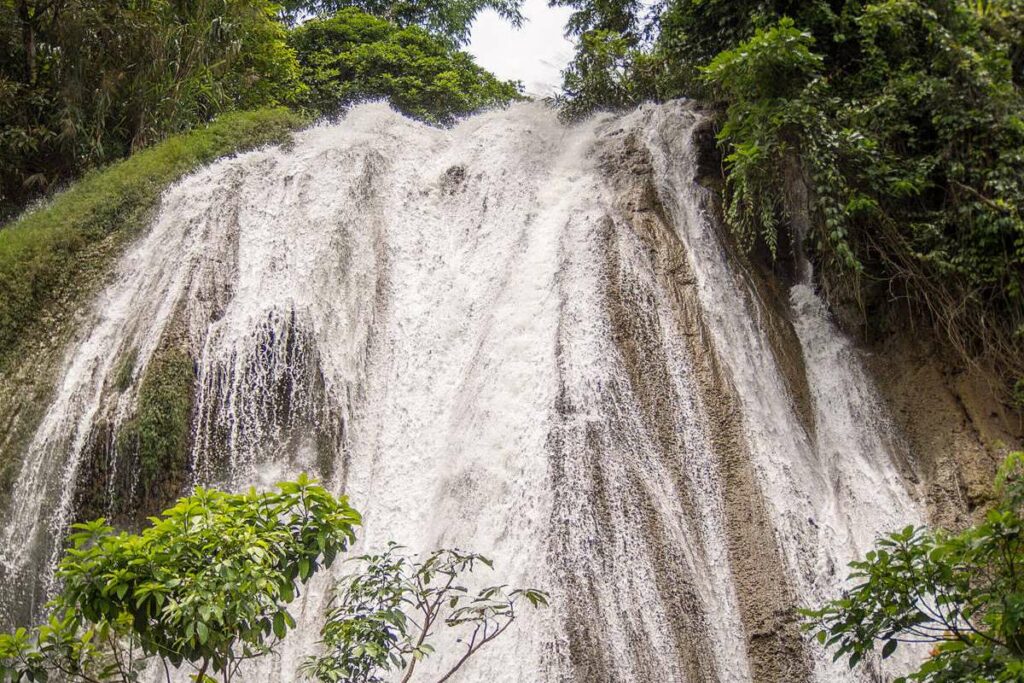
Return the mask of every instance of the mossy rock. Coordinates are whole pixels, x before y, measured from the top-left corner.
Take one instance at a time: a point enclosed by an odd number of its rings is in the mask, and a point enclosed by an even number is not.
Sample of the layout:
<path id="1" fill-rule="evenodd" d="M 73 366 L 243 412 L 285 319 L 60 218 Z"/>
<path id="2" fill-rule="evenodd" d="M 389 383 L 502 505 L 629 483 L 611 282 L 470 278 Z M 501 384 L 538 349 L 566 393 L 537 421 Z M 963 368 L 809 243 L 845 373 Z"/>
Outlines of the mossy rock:
<path id="1" fill-rule="evenodd" d="M 120 452 L 132 455 L 139 473 L 136 489 L 128 498 L 138 497 L 136 509 L 140 514 L 154 514 L 176 498 L 188 477 L 196 376 L 193 360 L 187 351 L 178 345 L 158 351 L 143 376 L 139 390 L 136 415 L 125 423 L 117 435 L 117 445 Z"/>

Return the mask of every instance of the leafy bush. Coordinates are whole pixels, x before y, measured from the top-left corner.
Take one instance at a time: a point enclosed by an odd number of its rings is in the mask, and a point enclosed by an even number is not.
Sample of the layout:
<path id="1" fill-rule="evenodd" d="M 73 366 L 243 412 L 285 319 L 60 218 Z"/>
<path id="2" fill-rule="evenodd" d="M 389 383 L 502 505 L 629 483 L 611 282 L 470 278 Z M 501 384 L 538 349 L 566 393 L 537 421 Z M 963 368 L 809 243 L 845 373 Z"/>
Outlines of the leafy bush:
<path id="1" fill-rule="evenodd" d="M 443 40 L 416 26 L 401 28 L 394 24 L 349 7 L 329 18 L 308 21 L 294 30 L 288 39 L 298 55 L 301 79 L 309 88 L 301 103 L 316 113 L 334 114 L 356 101 L 386 97 L 401 113 L 433 123 L 451 124 L 459 117 L 487 107 L 498 106 L 522 98 L 517 84 L 499 80 L 475 64 L 471 56 L 452 47 Z"/>
<path id="2" fill-rule="evenodd" d="M 958 534 L 909 526 L 880 540 L 863 561 L 853 562 L 850 578 L 857 585 L 822 608 L 805 612 L 807 629 L 816 631 L 818 642 L 836 650 L 836 659 L 848 655 L 851 668 L 874 653 L 878 644 L 883 658 L 888 657 L 903 643 L 934 643 L 929 659 L 908 679 L 933 683 L 972 681 L 1016 682 L 1024 679 L 1024 452 L 1008 457 L 995 484 L 999 502 L 978 525 Z"/>
<path id="3" fill-rule="evenodd" d="M 140 534 L 117 533 L 102 520 L 76 525 L 70 539 L 73 544 L 57 570 L 63 588 L 53 603 L 50 622 L 31 633 L 25 629 L 0 637 L 0 675 L 16 680 L 45 680 L 51 672 L 82 680 L 133 680 L 147 658 L 156 656 L 165 666 L 188 664 L 195 668 L 197 681 L 207 681 L 207 672 L 221 673 L 228 682 L 243 661 L 269 653 L 295 624 L 286 607 L 298 594 L 298 587 L 350 546 L 361 517 L 343 499 L 337 499 L 303 475 L 297 481 L 278 484 L 278 492 L 233 494 L 199 488 L 156 519 Z"/>
<path id="4" fill-rule="evenodd" d="M 192 666 L 197 683 L 214 683 L 216 673 L 226 683 L 236 676 L 243 662 L 272 652 L 296 624 L 286 607 L 299 595 L 299 587 L 351 545 L 361 516 L 343 498 L 337 499 L 303 474 L 295 481 L 278 484 L 277 492 L 232 494 L 200 488 L 155 519 L 141 534 L 117 533 L 102 520 L 74 525 L 69 548 L 58 569 L 61 591 L 50 604 L 51 616 L 45 625 L 0 636 L 0 681 L 45 681 L 51 676 L 70 681 L 135 683 L 148 664 L 157 659 L 170 681 L 170 667 Z M 431 638 L 440 624 L 463 632 L 462 652 L 440 683 L 511 626 L 521 599 L 538 608 L 548 603 L 543 591 L 492 586 L 473 593 L 458 583 L 480 564 L 492 567 L 487 557 L 455 550 L 437 550 L 420 563 L 403 555 L 393 543 L 383 554 L 359 558 L 362 570 L 341 580 L 321 634 L 325 653 L 309 658 L 301 667 L 307 675 L 333 683 L 369 683 L 382 681 L 384 672 L 401 671 L 403 683 L 410 680 L 419 661 L 433 652 Z"/>

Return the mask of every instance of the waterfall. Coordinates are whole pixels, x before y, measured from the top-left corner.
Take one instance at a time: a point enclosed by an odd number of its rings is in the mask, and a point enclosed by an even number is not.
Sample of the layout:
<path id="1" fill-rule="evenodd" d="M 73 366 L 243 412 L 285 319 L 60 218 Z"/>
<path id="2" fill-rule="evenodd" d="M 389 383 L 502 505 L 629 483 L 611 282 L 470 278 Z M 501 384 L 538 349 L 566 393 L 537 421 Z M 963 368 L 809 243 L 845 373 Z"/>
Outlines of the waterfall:
<path id="1" fill-rule="evenodd" d="M 94 457 L 108 458 L 107 479 L 136 476 L 113 436 L 132 416 L 146 370 L 172 341 L 196 367 L 188 475 L 193 483 L 261 487 L 303 471 L 318 474 L 364 514 L 358 550 L 381 549 L 390 539 L 417 551 L 456 546 L 491 556 L 501 581 L 549 590 L 552 608 L 528 614 L 459 673 L 459 681 L 868 681 L 882 665 L 860 674 L 835 664 L 799 633 L 792 608 L 817 604 L 840 591 L 846 563 L 868 550 L 877 534 L 921 519 L 898 439 L 851 343 L 840 334 L 810 283 L 799 283 L 773 312 L 714 219 L 713 196 L 698 184 L 694 132 L 704 119 L 694 105 L 676 102 L 566 125 L 539 102 L 475 116 L 446 131 L 411 122 L 379 103 L 357 106 L 342 121 L 303 130 L 289 147 L 261 149 L 218 162 L 166 190 L 151 229 L 126 253 L 65 357 L 53 403 L 26 450 L 0 534 L 0 621 L 23 621 L 40 610 L 67 525 L 74 520 L 83 468 Z M 315 580 L 294 608 L 300 626 L 280 653 L 252 667 L 245 680 L 290 680 L 301 657 L 314 651 L 329 580 Z"/>

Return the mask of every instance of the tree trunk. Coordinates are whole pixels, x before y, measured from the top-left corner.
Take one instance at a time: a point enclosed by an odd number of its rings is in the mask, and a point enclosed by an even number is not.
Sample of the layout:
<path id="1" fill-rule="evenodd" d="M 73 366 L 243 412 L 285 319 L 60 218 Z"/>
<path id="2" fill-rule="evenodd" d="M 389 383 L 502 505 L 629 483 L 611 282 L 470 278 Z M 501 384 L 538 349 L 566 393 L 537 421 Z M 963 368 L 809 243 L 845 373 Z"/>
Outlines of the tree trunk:
<path id="1" fill-rule="evenodd" d="M 196 683 L 205 683 L 206 679 L 206 673 L 209 663 L 209 659 L 205 657 L 198 671 L 196 678 Z"/>
<path id="2" fill-rule="evenodd" d="M 36 39 L 34 23 L 35 19 L 31 10 L 28 0 L 18 0 L 18 15 L 21 23 L 23 46 L 25 53 L 25 75 L 29 85 L 35 85 L 37 78 L 36 49 Z"/>

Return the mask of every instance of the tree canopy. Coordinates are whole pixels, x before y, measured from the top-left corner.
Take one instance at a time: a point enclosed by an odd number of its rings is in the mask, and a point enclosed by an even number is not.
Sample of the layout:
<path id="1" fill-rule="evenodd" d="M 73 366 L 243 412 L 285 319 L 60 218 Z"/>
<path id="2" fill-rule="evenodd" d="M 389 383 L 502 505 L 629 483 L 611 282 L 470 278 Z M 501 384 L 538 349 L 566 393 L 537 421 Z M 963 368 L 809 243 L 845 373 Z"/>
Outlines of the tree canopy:
<path id="1" fill-rule="evenodd" d="M 492 10 L 518 28 L 523 19 L 520 9 L 523 0 L 291 0 L 286 0 L 282 3 L 283 15 L 288 24 L 294 24 L 303 14 L 323 18 L 348 9 L 354 9 L 385 20 L 401 28 L 419 27 L 451 47 L 462 47 L 468 42 L 471 25 L 481 11 Z"/>
<path id="2" fill-rule="evenodd" d="M 516 84 L 499 80 L 476 64 L 468 54 L 455 49 L 422 28 L 413 25 L 405 28 L 350 7 L 328 18 L 311 20 L 296 28 L 289 37 L 289 43 L 297 53 L 301 80 L 308 88 L 300 100 L 304 106 L 321 113 L 335 113 L 353 102 L 385 97 L 402 113 L 433 123 L 450 124 L 458 117 L 484 108 L 500 105 L 522 97 Z"/>

